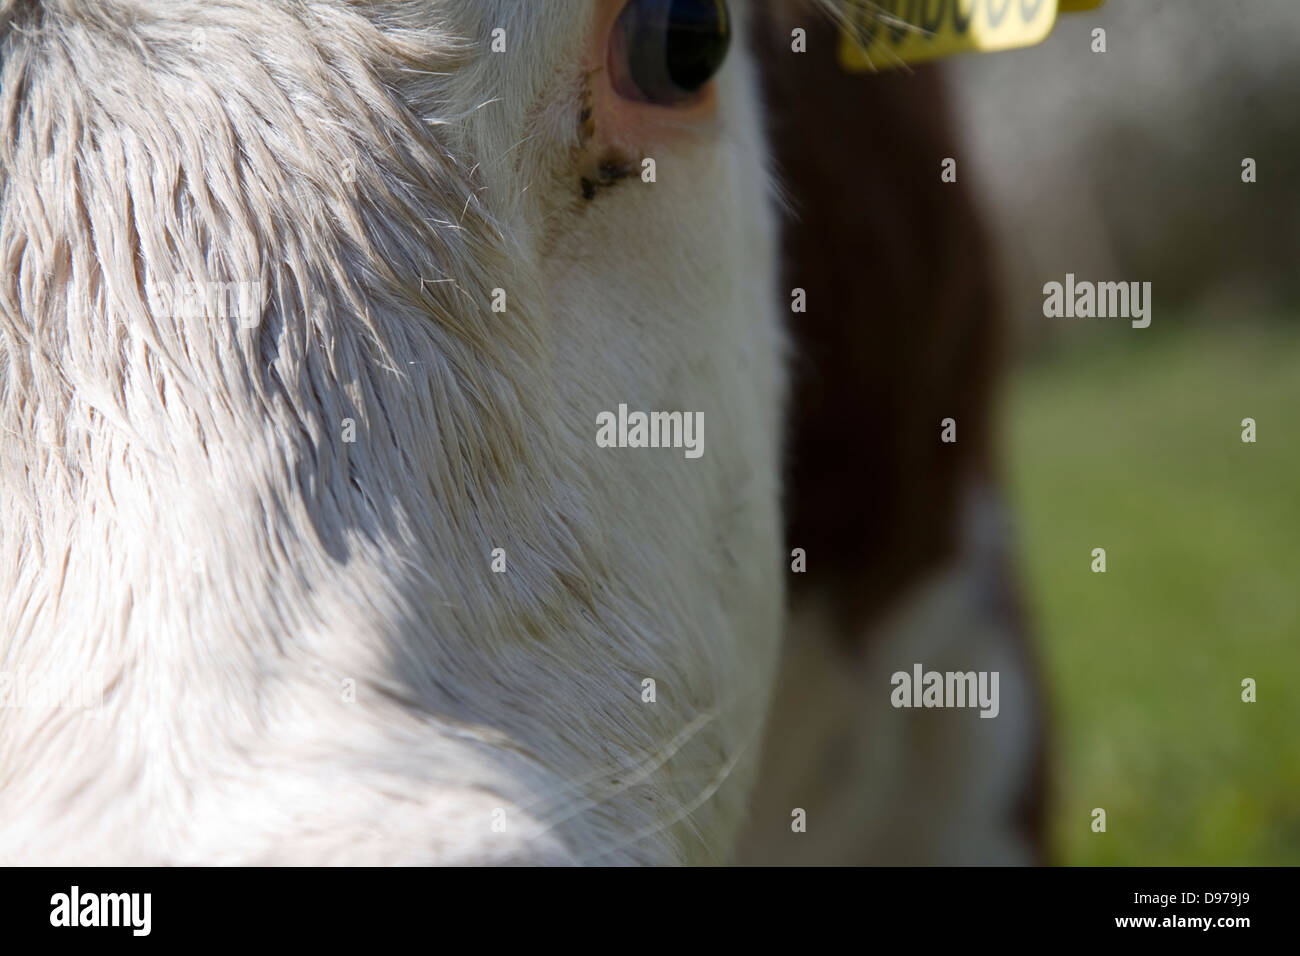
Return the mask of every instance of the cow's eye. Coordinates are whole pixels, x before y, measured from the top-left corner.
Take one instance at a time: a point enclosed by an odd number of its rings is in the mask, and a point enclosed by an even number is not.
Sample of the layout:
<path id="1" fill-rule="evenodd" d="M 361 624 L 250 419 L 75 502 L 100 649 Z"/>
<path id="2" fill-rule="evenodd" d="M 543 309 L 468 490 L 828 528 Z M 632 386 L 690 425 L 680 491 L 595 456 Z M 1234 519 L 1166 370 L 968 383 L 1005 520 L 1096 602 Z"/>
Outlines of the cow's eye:
<path id="1" fill-rule="evenodd" d="M 726 0 L 629 0 L 616 21 L 610 45 L 610 65 L 614 89 L 623 97 L 664 106 L 675 106 L 694 100 L 721 67 L 730 43 L 731 23 Z"/>

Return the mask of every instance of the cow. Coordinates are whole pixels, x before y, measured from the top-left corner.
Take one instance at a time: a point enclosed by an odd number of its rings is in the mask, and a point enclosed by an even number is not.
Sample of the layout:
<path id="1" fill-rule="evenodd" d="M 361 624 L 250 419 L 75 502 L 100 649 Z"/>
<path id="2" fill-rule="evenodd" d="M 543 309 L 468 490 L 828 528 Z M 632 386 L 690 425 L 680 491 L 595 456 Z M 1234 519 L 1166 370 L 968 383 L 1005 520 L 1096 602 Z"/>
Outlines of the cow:
<path id="1" fill-rule="evenodd" d="M 778 189 L 766 138 L 759 71 L 746 38 L 774 15 L 745 2 L 671 0 L 0 0 L 0 434 L 0 666 L 8 696 L 0 714 L 0 861 L 47 864 L 665 864 L 763 860 L 762 824 L 791 813 L 770 777 L 780 729 L 809 724 L 777 680 L 809 640 L 856 640 L 871 625 L 860 606 L 818 631 L 797 603 L 784 655 L 790 544 L 806 539 L 815 569 L 845 565 L 847 588 L 871 605 L 902 587 L 862 554 L 821 538 L 819 466 L 785 438 L 789 356 L 816 355 L 814 328 L 786 330 Z M 899 559 L 914 572 L 943 556 L 922 534 L 945 538 L 974 473 L 963 465 L 946 478 L 931 528 L 890 532 L 919 549 Z M 697 450 L 653 446 L 632 427 L 599 441 L 600 424 L 631 411 L 681 414 Z M 867 723 L 889 699 L 888 684 L 864 686 L 848 727 Z M 93 707 L 30 690 L 88 686 Z M 795 423 L 802 430 L 810 378 L 795 376 Z M 992 833 L 987 855 L 1021 860 Z M 975 426 L 960 453 L 982 446 Z M 857 516 L 849 531 L 876 534 Z"/>
<path id="2" fill-rule="evenodd" d="M 749 863 L 1026 864 L 1047 862 L 1047 713 L 1016 563 L 1014 523 L 1002 490 L 994 409 L 1007 362 L 998 264 L 973 185 L 941 176 L 945 159 L 964 155 L 942 73 L 932 66 L 867 74 L 846 71 L 837 58 L 839 19 L 810 17 L 804 5 L 776 5 L 754 25 L 775 173 L 784 195 L 781 287 L 803 290 L 807 307 L 788 316 L 793 345 L 784 510 L 788 550 L 805 554 L 806 570 L 790 574 L 789 619 L 761 772 L 738 858 Z M 950 672 L 1000 674 L 1002 712 L 994 720 L 941 710 L 896 709 L 890 699 L 891 677 L 918 665 Z M 804 30 L 808 54 L 788 56 L 794 29 Z M 808 816 L 804 829 L 791 821 L 796 808 Z"/>

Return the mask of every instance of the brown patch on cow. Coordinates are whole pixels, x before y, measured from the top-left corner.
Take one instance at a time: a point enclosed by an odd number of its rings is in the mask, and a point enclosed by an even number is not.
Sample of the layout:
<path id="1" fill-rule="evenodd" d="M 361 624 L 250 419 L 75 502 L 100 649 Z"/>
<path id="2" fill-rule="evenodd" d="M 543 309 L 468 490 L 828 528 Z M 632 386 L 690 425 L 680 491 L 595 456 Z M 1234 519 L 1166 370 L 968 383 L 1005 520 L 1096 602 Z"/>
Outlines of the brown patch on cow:
<path id="1" fill-rule="evenodd" d="M 787 547 L 807 550 L 807 571 L 790 577 L 794 597 L 822 596 L 837 610 L 846 655 L 860 652 L 876 623 L 920 581 L 955 555 L 964 492 L 977 479 L 996 481 L 993 410 L 1005 346 L 995 259 L 967 181 L 942 183 L 939 164 L 961 152 L 938 67 L 878 74 L 843 72 L 837 64 L 838 29 L 815 16 L 798 20 L 808 31 L 808 54 L 789 56 L 789 25 L 775 6 L 753 20 L 776 170 L 791 205 L 783 225 L 783 289 L 804 288 L 808 311 L 789 315 L 795 350 L 786 497 Z M 1034 767 L 1014 811 L 1022 831 L 1043 858 L 1047 785 L 1044 705 L 1036 699 Z M 1000 568 L 998 599 L 1032 672 L 1034 658 L 1014 567 Z M 957 443 L 940 442 L 940 421 L 948 416 L 957 420 Z"/>
<path id="2" fill-rule="evenodd" d="M 784 56 L 789 31 L 757 30 L 777 173 L 793 203 L 784 225 L 782 289 L 805 288 L 808 311 L 789 316 L 796 344 L 787 508 L 789 546 L 807 549 L 808 571 L 791 577 L 793 588 L 822 590 L 840 609 L 846 634 L 862 634 L 919 580 L 953 554 L 963 487 L 991 465 L 991 411 L 1000 348 L 1001 326 L 990 247 L 968 187 L 940 181 L 940 160 L 960 153 L 939 74 L 932 68 L 876 75 L 841 71 L 836 60 L 837 30 L 829 23 L 811 21 L 807 55 Z M 940 442 L 941 419 L 957 419 L 957 443 Z"/>

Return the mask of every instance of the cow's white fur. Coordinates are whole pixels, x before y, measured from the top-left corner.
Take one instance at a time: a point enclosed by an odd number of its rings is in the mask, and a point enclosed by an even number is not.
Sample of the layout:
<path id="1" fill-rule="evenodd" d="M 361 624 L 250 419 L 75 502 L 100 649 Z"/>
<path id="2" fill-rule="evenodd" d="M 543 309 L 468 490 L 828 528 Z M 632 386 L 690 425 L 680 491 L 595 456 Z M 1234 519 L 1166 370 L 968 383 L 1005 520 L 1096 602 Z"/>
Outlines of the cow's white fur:
<path id="1" fill-rule="evenodd" d="M 1036 721 L 1040 706 L 1033 669 L 1005 605 L 996 597 L 1006 584 L 996 579 L 1009 566 L 1011 533 L 1004 508 L 993 489 L 974 483 L 964 500 L 960 545 L 952 560 L 925 579 L 874 631 L 861 655 L 846 654 L 842 622 L 824 602 L 809 596 L 793 603 L 750 821 L 740 841 L 740 861 L 751 864 L 818 865 L 1022 865 L 1035 862 L 1039 853 L 1017 817 L 1023 797 L 1033 785 Z M 941 710 L 922 712 L 893 709 L 891 675 L 917 663 L 939 671 L 995 671 L 1001 676 L 999 718 L 985 721 L 969 711 Z M 789 815 L 795 806 L 806 811 L 806 831 L 792 832 Z"/>
<path id="2" fill-rule="evenodd" d="M 571 171 L 590 0 L 316 0 L 0 0 L 0 255 L 0 672 L 95 671 L 106 685 L 102 714 L 0 709 L 0 860 L 11 862 L 601 862 L 721 860 L 730 851 L 756 754 L 782 616 L 776 452 L 781 385 L 770 217 L 749 65 L 738 43 L 720 79 L 720 124 L 654 148 L 658 183 L 624 182 L 583 204 Z M 695 462 L 674 451 L 597 449 L 595 415 L 618 404 L 704 412 L 706 455 Z M 144 286 L 180 275 L 197 282 L 258 281 L 268 304 L 256 329 L 217 317 L 171 319 L 151 307 Z M 506 28 L 509 53 L 486 53 L 492 27 Z M 506 314 L 488 309 L 495 287 L 508 291 Z M 492 549 L 505 549 L 507 574 L 489 571 Z M 356 444 L 341 441 L 344 418 L 356 420 Z M 645 677 L 657 681 L 657 702 L 640 699 Z"/>

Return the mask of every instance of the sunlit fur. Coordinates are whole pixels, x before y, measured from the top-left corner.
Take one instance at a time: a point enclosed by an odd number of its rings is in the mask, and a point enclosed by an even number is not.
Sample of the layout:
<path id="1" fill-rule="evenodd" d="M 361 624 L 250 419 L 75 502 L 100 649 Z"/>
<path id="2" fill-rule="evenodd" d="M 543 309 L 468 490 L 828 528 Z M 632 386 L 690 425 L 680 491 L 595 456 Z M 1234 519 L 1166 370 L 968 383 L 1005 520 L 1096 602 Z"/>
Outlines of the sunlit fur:
<path id="1" fill-rule="evenodd" d="M 92 674 L 104 690 L 99 711 L 0 709 L 0 861 L 35 863 L 272 862 L 699 862 L 725 859 L 742 814 L 766 707 L 784 602 L 776 481 L 781 383 L 770 213 L 748 58 L 738 42 L 720 80 L 720 125 L 657 151 L 658 183 L 625 182 L 585 204 L 570 173 L 581 95 L 577 64 L 592 0 L 317 0 L 0 0 L 0 672 Z M 703 412 L 706 454 L 596 447 L 596 414 L 618 406 Z M 258 283 L 265 305 L 251 329 L 218 314 L 172 319 L 150 301 L 148 285 L 185 281 Z M 496 26 L 507 29 L 507 53 L 487 51 Z M 507 312 L 490 311 L 495 288 L 506 290 Z M 490 570 L 495 548 L 504 549 L 506 573 Z"/>

